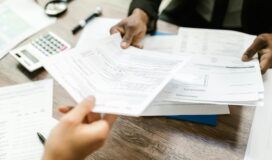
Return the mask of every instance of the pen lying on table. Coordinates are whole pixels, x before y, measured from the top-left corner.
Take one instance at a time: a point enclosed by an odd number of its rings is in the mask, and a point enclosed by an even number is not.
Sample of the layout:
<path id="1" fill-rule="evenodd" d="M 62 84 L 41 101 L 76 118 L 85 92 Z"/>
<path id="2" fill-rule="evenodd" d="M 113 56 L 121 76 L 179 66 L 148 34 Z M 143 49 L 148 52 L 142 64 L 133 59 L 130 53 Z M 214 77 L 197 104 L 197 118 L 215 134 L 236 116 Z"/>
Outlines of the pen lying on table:
<path id="1" fill-rule="evenodd" d="M 98 17 L 101 15 L 102 15 L 102 9 L 101 7 L 97 7 L 95 12 L 88 17 L 84 20 L 81 20 L 77 26 L 72 30 L 73 35 L 75 35 L 75 34 L 86 26 L 88 22 L 92 20 L 93 18 Z"/>
<path id="2" fill-rule="evenodd" d="M 45 145 L 46 139 L 41 133 L 37 132 L 37 135 L 42 144 Z"/>

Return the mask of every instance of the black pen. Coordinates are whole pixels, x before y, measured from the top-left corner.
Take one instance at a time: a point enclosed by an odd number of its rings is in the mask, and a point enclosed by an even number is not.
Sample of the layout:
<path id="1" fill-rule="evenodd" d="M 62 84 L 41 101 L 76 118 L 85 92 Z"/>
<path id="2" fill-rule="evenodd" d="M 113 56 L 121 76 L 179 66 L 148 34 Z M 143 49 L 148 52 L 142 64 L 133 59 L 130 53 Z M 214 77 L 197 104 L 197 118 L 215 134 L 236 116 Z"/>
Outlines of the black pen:
<path id="1" fill-rule="evenodd" d="M 79 31 L 84 28 L 89 21 L 96 17 L 98 17 L 102 15 L 102 8 L 100 7 L 96 7 L 96 11 L 93 13 L 88 17 L 84 20 L 81 20 L 77 26 L 72 30 L 73 35 L 74 35 Z"/>
<path id="2" fill-rule="evenodd" d="M 45 145 L 46 139 L 41 133 L 37 132 L 37 135 L 42 144 Z"/>

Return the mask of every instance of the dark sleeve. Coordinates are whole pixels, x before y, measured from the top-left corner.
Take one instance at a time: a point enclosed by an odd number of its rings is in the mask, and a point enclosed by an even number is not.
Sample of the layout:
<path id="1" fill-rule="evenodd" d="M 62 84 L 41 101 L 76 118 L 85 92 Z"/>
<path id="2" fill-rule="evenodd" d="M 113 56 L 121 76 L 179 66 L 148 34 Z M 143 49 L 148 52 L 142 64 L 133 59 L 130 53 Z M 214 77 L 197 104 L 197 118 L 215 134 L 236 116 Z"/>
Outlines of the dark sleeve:
<path id="1" fill-rule="evenodd" d="M 153 32 L 156 30 L 156 23 L 158 19 L 158 13 L 160 5 L 162 0 L 133 0 L 130 5 L 128 15 L 131 15 L 134 9 L 138 8 L 143 10 L 149 17 L 148 27 L 147 31 L 148 33 Z"/>

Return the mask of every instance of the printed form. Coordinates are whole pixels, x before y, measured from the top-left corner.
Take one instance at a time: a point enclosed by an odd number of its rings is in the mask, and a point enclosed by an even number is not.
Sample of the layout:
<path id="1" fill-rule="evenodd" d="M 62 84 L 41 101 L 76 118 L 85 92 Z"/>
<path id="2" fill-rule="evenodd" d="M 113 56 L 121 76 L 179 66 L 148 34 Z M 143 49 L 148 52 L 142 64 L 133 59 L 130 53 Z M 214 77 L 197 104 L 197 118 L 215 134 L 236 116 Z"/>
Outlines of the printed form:
<path id="1" fill-rule="evenodd" d="M 47 70 L 74 98 L 78 102 L 90 95 L 94 95 L 96 98 L 96 106 L 94 109 L 95 112 L 120 114 L 134 116 L 140 116 L 144 111 L 172 78 L 174 73 L 177 68 L 182 66 L 190 58 L 186 57 L 168 56 L 167 54 L 151 52 L 131 47 L 131 48 L 124 50 L 120 48 L 121 36 L 116 34 L 99 42 L 95 48 L 86 50 L 77 50 L 67 51 L 69 53 L 57 55 L 45 61 L 44 66 Z"/>
<path id="2" fill-rule="evenodd" d="M 194 55 L 189 62 L 181 69 L 177 73 L 173 80 L 169 83 L 165 89 L 165 92 L 161 96 L 162 99 L 172 101 L 176 101 L 189 102 L 196 101 L 197 103 L 201 102 L 222 104 L 243 105 L 251 105 L 255 106 L 257 104 L 255 102 L 261 101 L 263 98 L 262 93 L 263 95 L 264 90 L 259 64 L 254 61 L 250 62 L 243 62 L 239 59 L 231 57 L 222 56 L 202 55 Z"/>
<path id="3" fill-rule="evenodd" d="M 4 57 L 9 51 L 11 49 L 17 45 L 21 41 L 49 25 L 54 23 L 56 19 L 47 17 L 44 13 L 41 7 L 32 0 L 8 0 L 0 4 L 0 58 Z"/>
<path id="4" fill-rule="evenodd" d="M 177 40 L 174 48 L 174 52 L 186 54 L 201 54 L 208 55 L 206 54 L 216 55 L 236 57 L 241 59 L 242 55 L 254 40 L 256 36 L 243 33 L 235 31 L 225 30 L 203 29 L 180 27 Z"/>
<path id="5" fill-rule="evenodd" d="M 258 61 L 255 59 L 249 62 L 242 62 L 241 57 L 244 52 L 251 44 L 256 36 L 246 34 L 234 31 L 187 28 L 180 27 L 177 42 L 174 48 L 174 53 L 179 54 L 193 55 L 191 61 L 178 72 L 174 79 L 166 88 L 167 92 L 161 97 L 171 101 L 193 102 L 200 103 L 200 102 L 207 103 L 222 104 L 245 105 L 253 106 L 258 105 L 262 105 L 263 93 L 264 91 L 262 79 Z"/>
<path id="6" fill-rule="evenodd" d="M 22 160 L 39 159 L 41 158 L 43 151 L 43 146 L 40 142 L 36 134 L 38 132 L 40 132 L 47 136 L 54 125 L 56 125 L 56 120 L 52 119 L 53 80 L 45 80 L 41 81 L 5 87 L 0 88 L 0 108 L 1 112 L 0 121 L 0 160 L 11 160 L 18 159 Z"/>

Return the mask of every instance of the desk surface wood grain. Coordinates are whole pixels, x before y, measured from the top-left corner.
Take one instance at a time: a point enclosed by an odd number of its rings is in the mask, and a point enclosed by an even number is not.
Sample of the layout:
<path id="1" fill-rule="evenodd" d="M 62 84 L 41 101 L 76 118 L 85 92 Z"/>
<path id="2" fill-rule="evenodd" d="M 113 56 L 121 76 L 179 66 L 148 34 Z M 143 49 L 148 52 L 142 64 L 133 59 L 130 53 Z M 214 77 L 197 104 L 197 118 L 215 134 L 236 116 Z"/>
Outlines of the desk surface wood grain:
<path id="1" fill-rule="evenodd" d="M 200 160 L 241 160 L 244 156 L 253 116 L 254 112 L 254 108 L 238 107 L 232 106 L 230 115 L 220 116 L 218 126 L 213 127 L 186 122 L 178 121 L 160 117 L 137 118 L 125 117 L 119 117 L 112 130 L 110 137 L 102 149 L 87 157 L 88 160 Z M 43 30 L 29 39 L 31 39 L 50 30 L 56 33 L 74 46 L 80 35 L 74 36 L 71 34 L 71 30 L 79 20 L 89 15 L 92 10 L 98 5 L 103 6 L 103 13 L 104 17 L 123 18 L 127 15 L 128 2 L 124 1 L 124 4 L 114 2 L 118 0 L 78 0 L 70 3 L 69 11 L 58 20 L 57 23 Z M 51 77 L 46 71 L 42 69 L 33 73 L 29 73 L 21 66 L 9 55 L 8 55 L 0 61 L 0 87 L 5 86 L 39 80 Z M 74 105 L 75 103 L 66 91 L 55 81 L 54 88 L 54 117 L 59 118 L 60 116 L 55 109 L 60 105 Z M 177 32 L 177 27 L 163 22 L 159 22 L 159 31 Z M 30 40 L 28 40 L 22 43 L 26 43 Z"/>

